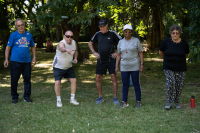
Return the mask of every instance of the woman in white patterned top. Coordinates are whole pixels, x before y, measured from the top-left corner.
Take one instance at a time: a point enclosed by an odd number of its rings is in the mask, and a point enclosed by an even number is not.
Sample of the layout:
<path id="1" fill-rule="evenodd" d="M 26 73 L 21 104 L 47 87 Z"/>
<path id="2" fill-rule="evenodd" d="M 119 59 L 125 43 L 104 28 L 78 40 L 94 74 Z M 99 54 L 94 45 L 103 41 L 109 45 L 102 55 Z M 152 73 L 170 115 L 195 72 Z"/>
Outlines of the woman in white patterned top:
<path id="1" fill-rule="evenodd" d="M 118 54 L 116 62 L 116 74 L 118 71 L 118 65 L 121 60 L 120 67 L 122 82 L 122 101 L 119 107 L 124 107 L 128 106 L 127 100 L 128 98 L 129 80 L 130 75 L 131 75 L 133 84 L 134 86 L 136 97 L 136 106 L 137 108 L 141 107 L 141 90 L 139 76 L 140 71 L 142 72 L 144 68 L 143 54 L 142 51 L 143 50 L 141 45 L 139 39 L 131 36 L 133 30 L 131 25 L 125 25 L 124 28 L 123 27 L 125 37 L 121 40 L 119 41 L 117 49 L 118 49 Z"/>

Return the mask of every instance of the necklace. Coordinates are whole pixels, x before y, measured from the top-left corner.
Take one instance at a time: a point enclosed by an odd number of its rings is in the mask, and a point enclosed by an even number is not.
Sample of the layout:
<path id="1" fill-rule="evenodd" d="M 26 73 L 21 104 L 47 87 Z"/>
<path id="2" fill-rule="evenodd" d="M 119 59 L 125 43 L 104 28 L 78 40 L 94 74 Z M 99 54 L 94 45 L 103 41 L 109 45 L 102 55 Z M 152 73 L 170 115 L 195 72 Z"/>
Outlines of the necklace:
<path id="1" fill-rule="evenodd" d="M 126 53 L 128 53 L 127 48 L 128 50 L 127 42 L 126 44 Z"/>

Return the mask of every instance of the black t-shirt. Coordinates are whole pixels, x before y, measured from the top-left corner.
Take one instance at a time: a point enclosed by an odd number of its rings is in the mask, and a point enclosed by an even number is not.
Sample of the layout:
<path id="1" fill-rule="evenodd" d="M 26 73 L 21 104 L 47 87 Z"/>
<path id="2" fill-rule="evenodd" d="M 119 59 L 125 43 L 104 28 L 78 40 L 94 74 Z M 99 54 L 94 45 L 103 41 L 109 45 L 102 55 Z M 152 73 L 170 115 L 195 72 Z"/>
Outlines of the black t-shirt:
<path id="1" fill-rule="evenodd" d="M 160 48 L 159 50 L 164 52 L 164 56 L 163 67 L 164 70 L 169 70 L 181 72 L 182 71 L 187 71 L 186 64 L 186 55 L 184 55 L 189 53 L 189 48 L 188 44 L 185 40 L 181 39 L 182 40 L 178 43 L 176 43 L 170 38 L 165 38 L 161 43 Z"/>
<path id="2" fill-rule="evenodd" d="M 94 45 L 95 42 L 98 42 L 98 52 L 100 56 L 99 62 L 100 60 L 101 62 L 102 63 L 111 62 L 112 60 L 116 60 L 115 59 L 111 57 L 111 54 L 115 52 L 114 49 L 114 44 L 119 42 L 119 41 L 122 37 L 120 36 L 114 31 L 109 30 L 107 33 L 103 34 L 102 33 L 101 31 L 94 33 L 96 34 L 92 37 L 91 41 Z"/>

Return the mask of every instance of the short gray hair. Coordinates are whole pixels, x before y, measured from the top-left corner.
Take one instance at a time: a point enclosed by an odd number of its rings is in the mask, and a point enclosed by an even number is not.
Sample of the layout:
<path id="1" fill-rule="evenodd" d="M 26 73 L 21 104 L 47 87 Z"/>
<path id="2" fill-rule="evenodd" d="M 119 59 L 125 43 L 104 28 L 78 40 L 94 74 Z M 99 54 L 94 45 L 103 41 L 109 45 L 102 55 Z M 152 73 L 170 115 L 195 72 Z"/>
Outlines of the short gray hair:
<path id="1" fill-rule="evenodd" d="M 182 30 L 180 26 L 175 24 L 173 25 L 169 28 L 169 34 L 170 34 L 175 30 L 177 30 L 179 33 L 180 35 L 182 32 Z"/>
<path id="2" fill-rule="evenodd" d="M 17 30 L 17 23 L 16 25 L 17 21 L 22 21 L 25 27 L 25 23 L 23 19 L 19 18 L 17 18 L 15 22 L 15 27 Z"/>

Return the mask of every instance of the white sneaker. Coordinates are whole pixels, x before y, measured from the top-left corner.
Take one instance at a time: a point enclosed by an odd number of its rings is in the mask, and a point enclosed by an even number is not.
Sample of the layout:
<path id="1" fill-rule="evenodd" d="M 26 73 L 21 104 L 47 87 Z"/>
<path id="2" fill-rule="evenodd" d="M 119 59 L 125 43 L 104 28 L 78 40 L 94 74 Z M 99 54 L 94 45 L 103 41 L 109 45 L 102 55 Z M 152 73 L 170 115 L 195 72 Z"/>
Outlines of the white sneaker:
<path id="1" fill-rule="evenodd" d="M 57 101 L 57 107 L 62 107 L 62 102 L 61 101 Z"/>
<path id="2" fill-rule="evenodd" d="M 75 100 L 77 99 L 73 99 L 69 101 L 71 102 L 70 103 L 75 105 L 79 105 L 79 103 Z"/>

